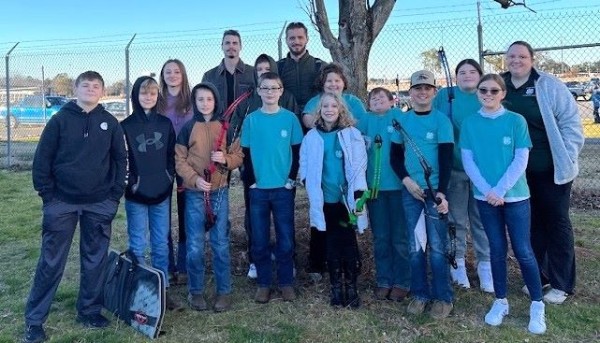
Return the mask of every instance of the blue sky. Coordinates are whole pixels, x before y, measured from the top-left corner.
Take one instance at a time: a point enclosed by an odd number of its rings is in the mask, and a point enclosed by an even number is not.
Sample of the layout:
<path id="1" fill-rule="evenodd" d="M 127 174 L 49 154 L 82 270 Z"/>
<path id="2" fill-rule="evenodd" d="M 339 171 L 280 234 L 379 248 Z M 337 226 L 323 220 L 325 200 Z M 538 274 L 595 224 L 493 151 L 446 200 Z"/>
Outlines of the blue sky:
<path id="1" fill-rule="evenodd" d="M 223 29 L 232 28 L 238 29 L 243 37 L 251 37 L 259 43 L 262 37 L 276 38 L 285 21 L 302 21 L 308 24 L 308 19 L 302 8 L 304 2 L 295 0 L 241 0 L 219 1 L 189 0 L 156 1 L 124 0 L 99 0 L 87 2 L 77 0 L 4 0 L 1 6 L 3 15 L 0 21 L 0 55 L 4 55 L 16 42 L 21 42 L 14 53 L 13 69 L 25 74 L 35 74 L 43 64 L 49 77 L 63 71 L 76 75 L 86 63 L 109 74 L 109 78 L 120 78 L 124 71 L 121 52 L 133 34 L 137 34 L 132 49 L 132 77 L 146 70 L 156 71 L 167 57 L 176 57 L 189 60 L 184 62 L 193 66 L 190 77 L 194 82 L 210 66 L 216 65 L 222 56 L 218 46 Z M 413 23 L 449 20 L 476 20 L 476 0 L 434 0 L 420 1 L 398 0 L 387 25 L 405 27 Z M 571 8 L 582 11 L 586 8 L 600 9 L 600 0 L 526 0 L 527 4 L 541 13 Z M 492 0 L 481 0 L 483 18 L 509 14 L 521 14 L 526 18 L 533 15 L 521 6 L 503 10 Z M 266 48 L 262 46 L 252 47 L 251 41 L 243 46 L 242 57 L 250 65 L 262 49 L 276 57 L 275 40 Z M 312 30 L 308 50 L 329 61 L 330 57 L 321 46 L 318 35 Z M 385 62 L 377 62 L 369 66 L 371 74 L 394 75 L 397 69 Z M 326 0 L 333 27 L 337 18 L 337 0 Z M 451 28 L 430 43 L 436 47 L 453 34 Z M 425 30 L 405 33 L 414 41 L 424 40 Z M 377 44 L 381 46 L 393 46 L 395 37 L 382 36 Z M 196 45 L 198 50 L 186 50 L 190 40 L 205 41 Z M 417 67 L 414 57 L 406 58 L 411 60 L 408 69 Z M 462 53 L 456 53 L 456 59 L 463 58 Z M 161 46 L 165 47 L 161 53 L 156 52 Z M 508 36 L 506 44 L 511 40 L 509 33 L 504 33 Z M 594 43 L 600 38 L 597 31 Z M 374 56 L 384 61 L 384 56 Z M 119 51 L 109 55 L 110 50 Z"/>

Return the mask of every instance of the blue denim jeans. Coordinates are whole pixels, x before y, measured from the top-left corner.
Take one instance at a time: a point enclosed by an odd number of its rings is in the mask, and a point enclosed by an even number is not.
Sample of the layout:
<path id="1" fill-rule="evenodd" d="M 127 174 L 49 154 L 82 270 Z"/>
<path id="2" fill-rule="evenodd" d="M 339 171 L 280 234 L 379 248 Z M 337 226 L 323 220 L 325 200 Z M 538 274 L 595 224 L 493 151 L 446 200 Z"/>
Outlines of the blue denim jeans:
<path id="1" fill-rule="evenodd" d="M 294 191 L 282 187 L 273 189 L 250 189 L 250 215 L 252 231 L 252 245 L 251 249 L 252 257 L 257 269 L 257 283 L 259 287 L 270 287 L 272 283 L 272 263 L 271 259 L 270 234 L 271 214 L 273 215 L 276 241 L 274 250 L 277 266 L 277 278 L 279 287 L 292 286 L 294 282 L 293 269 L 294 241 Z"/>
<path id="2" fill-rule="evenodd" d="M 410 290 L 414 297 L 422 301 L 437 300 L 447 302 L 453 302 L 453 293 L 450 278 L 450 266 L 445 255 L 447 247 L 447 241 L 448 231 L 447 226 L 439 217 L 437 211 L 434 207 L 434 202 L 430 199 L 426 199 L 425 203 L 415 199 L 406 189 L 402 189 L 402 195 L 403 205 L 405 213 L 407 229 L 408 229 L 411 273 L 411 285 Z M 416 247 L 416 240 L 414 232 L 415 227 L 423 210 L 425 210 L 425 219 L 429 260 L 432 275 L 431 288 L 429 284 L 427 276 L 427 266 L 426 253 L 420 248 Z"/>
<path id="3" fill-rule="evenodd" d="M 469 178 L 464 171 L 452 170 L 447 193 L 447 200 L 449 204 L 450 218 L 453 219 L 456 227 L 456 258 L 465 258 L 467 246 L 467 226 L 470 232 L 474 249 L 478 262 L 489 262 L 490 258 L 489 246 L 486 234 L 480 219 L 477 202 L 473 196 L 472 185 Z"/>
<path id="4" fill-rule="evenodd" d="M 204 201 L 204 192 L 186 189 L 185 194 L 186 198 L 185 217 L 187 253 L 187 265 L 189 294 L 203 294 L 205 286 L 205 238 L 206 234 L 205 227 L 206 213 Z M 231 293 L 231 267 L 229 233 L 229 222 L 228 217 L 229 211 L 228 188 L 224 187 L 210 192 L 210 202 L 216 217 L 215 225 L 208 232 L 213 257 L 212 263 L 216 284 L 216 293 L 219 295 Z"/>
<path id="5" fill-rule="evenodd" d="M 390 190 L 388 191 L 380 191 L 377 198 L 368 202 L 369 217 L 371 226 L 373 232 L 374 250 L 374 257 L 376 269 L 376 281 L 377 287 L 384 287 L 386 288 L 397 287 L 407 290 L 410 288 L 410 278 L 411 280 L 408 240 L 404 211 L 402 205 L 402 190 Z"/>
<path id="6" fill-rule="evenodd" d="M 479 211 L 490 246 L 490 252 L 493 281 L 496 298 L 507 298 L 507 253 L 508 245 L 506 233 L 507 230 L 510 237 L 511 245 L 520 267 L 522 276 L 527 287 L 532 301 L 542 301 L 542 291 L 539 271 L 530 240 L 530 224 L 531 216 L 530 203 L 528 199 L 522 201 L 506 203 L 502 206 L 495 207 L 484 201 L 478 200 Z"/>
<path id="7" fill-rule="evenodd" d="M 144 259 L 144 253 L 147 246 L 147 229 L 149 229 L 151 253 L 151 265 L 164 273 L 167 287 L 169 286 L 168 281 L 168 271 L 169 267 L 168 252 L 168 238 L 170 227 L 170 196 L 159 204 L 149 205 L 125 199 L 125 205 L 127 221 L 127 229 L 129 240 L 129 248 L 142 262 Z"/>

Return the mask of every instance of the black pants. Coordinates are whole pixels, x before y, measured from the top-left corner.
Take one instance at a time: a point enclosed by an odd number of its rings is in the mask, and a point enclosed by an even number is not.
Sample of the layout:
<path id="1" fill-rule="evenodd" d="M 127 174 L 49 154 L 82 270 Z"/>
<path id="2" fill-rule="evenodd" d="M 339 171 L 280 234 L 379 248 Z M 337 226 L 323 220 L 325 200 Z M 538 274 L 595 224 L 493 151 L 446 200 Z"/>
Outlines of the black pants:
<path id="1" fill-rule="evenodd" d="M 26 325 L 42 325 L 46 320 L 49 313 L 50 307 L 58 286 L 63 275 L 69 251 L 78 221 L 80 225 L 80 265 L 81 265 L 79 294 L 76 307 L 79 314 L 88 315 L 101 312 L 103 301 L 104 271 L 111 234 L 111 224 L 118 207 L 118 202 L 110 200 L 89 204 L 70 204 L 57 200 L 53 200 L 43 206 L 43 215 L 41 253 L 38 262 L 32 287 L 25 309 L 25 319 Z"/>
<path id="2" fill-rule="evenodd" d="M 343 261 L 359 264 L 359 257 L 356 233 L 353 227 L 345 225 L 349 220 L 347 211 L 345 207 L 342 203 L 325 203 L 323 207 L 327 231 L 326 239 L 327 257 L 327 261 Z"/>
<path id="3" fill-rule="evenodd" d="M 573 293 L 575 285 L 576 269 L 573 231 L 569 215 L 570 201 L 572 182 L 561 185 L 556 185 L 553 180 L 553 171 L 541 173 L 527 172 L 527 180 L 531 194 L 531 242 L 540 270 L 542 284 L 550 283 L 553 288 L 569 293 Z"/>
<path id="4" fill-rule="evenodd" d="M 178 223 L 177 257 L 175 256 L 175 252 L 172 234 L 171 230 L 169 230 L 168 241 L 168 246 L 169 272 L 172 273 L 187 273 L 186 262 L 186 254 L 187 256 L 186 241 L 185 224 L 184 220 L 185 216 L 185 192 L 182 187 L 183 180 L 177 176 L 177 189 L 176 196 Z M 169 211 L 170 218 L 169 223 L 171 223 L 171 211 Z"/>

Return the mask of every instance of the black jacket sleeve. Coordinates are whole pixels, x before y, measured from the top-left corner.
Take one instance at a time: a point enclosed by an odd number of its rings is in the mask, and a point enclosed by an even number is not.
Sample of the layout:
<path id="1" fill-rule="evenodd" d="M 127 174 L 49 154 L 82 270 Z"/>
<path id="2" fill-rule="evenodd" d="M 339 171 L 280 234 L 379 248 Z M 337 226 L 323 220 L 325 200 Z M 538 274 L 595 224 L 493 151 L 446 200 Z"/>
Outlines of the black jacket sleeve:
<path id="1" fill-rule="evenodd" d="M 118 124 L 113 131 L 110 153 L 113 165 L 115 169 L 115 178 L 113 187 L 111 189 L 110 198 L 118 202 L 123 195 L 126 183 L 127 154 L 125 144 L 124 134 L 120 124 Z"/>
<path id="2" fill-rule="evenodd" d="M 393 170 L 402 182 L 405 177 L 409 176 L 405 166 L 405 161 L 404 148 L 403 144 L 396 143 L 392 142 L 390 152 L 390 163 Z"/>
<path id="3" fill-rule="evenodd" d="M 453 153 L 454 143 L 442 143 L 438 145 L 438 154 L 439 172 L 439 176 L 438 191 L 446 195 L 450 177 L 453 160 Z"/>
<path id="4" fill-rule="evenodd" d="M 35 152 L 32 169 L 32 179 L 34 188 L 38 193 L 44 203 L 48 202 L 54 197 L 55 185 L 55 180 L 52 171 L 55 157 L 57 152 L 60 133 L 60 128 L 57 119 L 52 119 L 47 124 L 43 131 Z"/>
<path id="5" fill-rule="evenodd" d="M 300 148 L 300 144 L 296 144 L 291 146 L 292 154 L 292 162 L 289 175 L 288 174 L 288 178 L 295 181 L 298 174 L 299 168 Z"/>
<path id="6" fill-rule="evenodd" d="M 242 151 L 244 155 L 243 163 L 244 166 L 243 179 L 249 187 L 250 186 L 257 182 L 256 181 L 251 155 L 250 148 L 246 147 L 242 147 Z"/>
<path id="7" fill-rule="evenodd" d="M 174 129 L 172 125 L 168 125 L 170 126 L 168 146 L 167 149 L 167 170 L 169 174 L 173 177 L 175 177 L 176 173 L 175 166 L 175 155 L 176 135 Z"/>

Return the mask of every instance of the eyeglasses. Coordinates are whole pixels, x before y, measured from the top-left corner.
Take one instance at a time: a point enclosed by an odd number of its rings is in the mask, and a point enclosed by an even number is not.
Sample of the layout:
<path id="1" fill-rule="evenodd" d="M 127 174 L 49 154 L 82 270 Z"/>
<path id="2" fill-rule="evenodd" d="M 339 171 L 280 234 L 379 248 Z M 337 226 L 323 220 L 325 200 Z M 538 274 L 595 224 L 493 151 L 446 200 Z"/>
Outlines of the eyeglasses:
<path id="1" fill-rule="evenodd" d="M 274 92 L 282 89 L 282 87 L 259 87 L 259 90 L 269 93 L 267 92 Z"/>
<path id="2" fill-rule="evenodd" d="M 503 90 L 495 88 L 490 89 L 484 88 L 478 88 L 479 93 L 482 94 L 487 94 L 496 95 L 498 94 Z"/>

